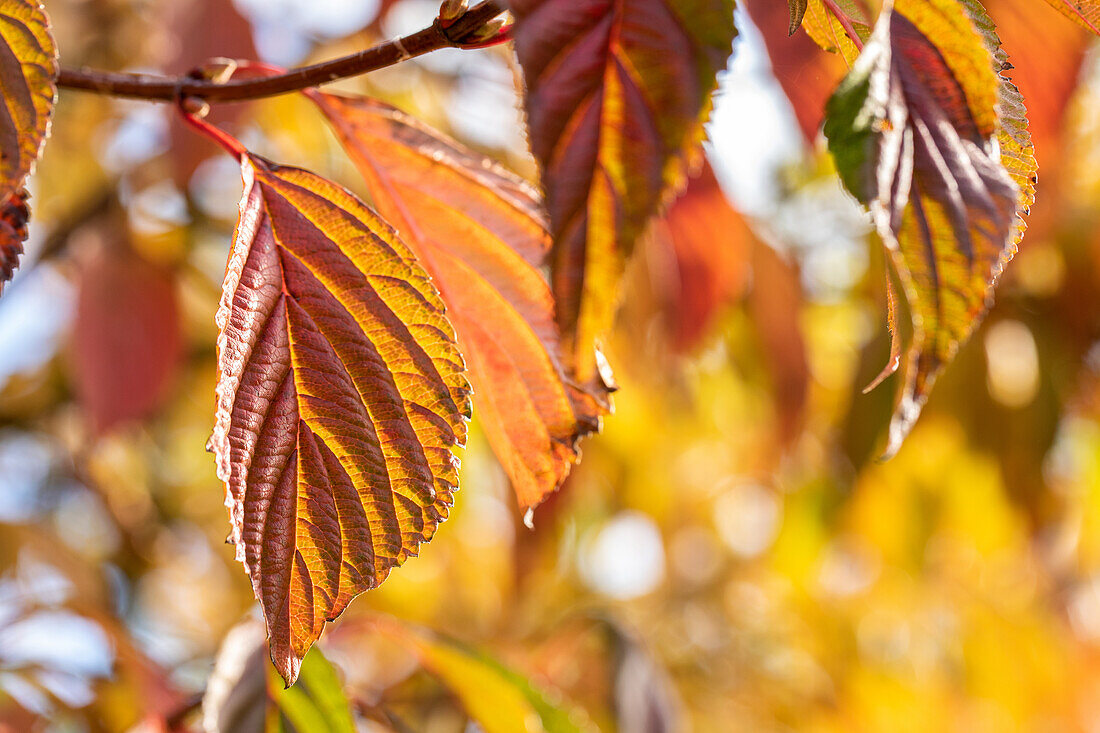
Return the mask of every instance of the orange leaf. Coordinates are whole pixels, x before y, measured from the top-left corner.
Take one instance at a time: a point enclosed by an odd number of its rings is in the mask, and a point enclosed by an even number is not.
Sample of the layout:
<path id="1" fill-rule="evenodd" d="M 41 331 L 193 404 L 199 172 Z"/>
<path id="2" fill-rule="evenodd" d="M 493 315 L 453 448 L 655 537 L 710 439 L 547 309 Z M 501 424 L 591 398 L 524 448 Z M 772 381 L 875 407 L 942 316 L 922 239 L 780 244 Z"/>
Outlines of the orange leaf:
<path id="1" fill-rule="evenodd" d="M 577 386 L 570 370 L 563 367 L 552 293 L 539 269 L 549 249 L 550 239 L 536 193 L 522 180 L 389 105 L 373 100 L 311 92 L 366 180 L 376 209 L 396 228 L 430 274 L 448 306 L 475 390 L 474 402 L 488 439 L 511 480 L 521 508 L 535 507 L 559 486 L 579 457 L 576 445 L 580 438 L 597 429 L 608 400 L 608 390 L 600 383 L 585 391 Z"/>
<path id="2" fill-rule="evenodd" d="M 1033 0 L 993 0 L 985 3 L 996 25 L 996 32 L 1006 49 L 1012 50 L 1012 80 L 1028 104 L 1028 120 L 1037 156 L 1045 172 L 1044 178 L 1049 181 L 1049 165 L 1057 161 L 1062 139 L 1062 125 L 1068 102 L 1075 89 L 1090 37 L 1070 24 L 1052 21 L 1048 9 Z"/>
<path id="3" fill-rule="evenodd" d="M 683 186 L 686 172 L 696 164 L 718 72 L 725 68 L 735 34 L 731 0 L 512 0 L 515 47 L 526 78 L 528 123 L 532 149 L 540 164 L 555 245 L 551 265 L 559 322 L 579 378 L 592 377 L 595 343 L 612 325 L 624 260 L 660 204 Z"/>
<path id="4" fill-rule="evenodd" d="M 288 684 L 296 680 L 304 654 L 321 633 L 326 620 L 335 619 L 356 594 L 374 587 L 425 542 L 447 516 L 459 475 L 455 448 L 464 444 L 470 405 L 464 366 L 440 297 L 411 252 L 388 225 L 349 192 L 307 171 L 275 164 L 241 152 L 244 195 L 217 318 L 219 371 L 217 421 L 212 441 L 219 477 L 226 482 L 233 541 L 264 611 L 273 662 Z"/>
<path id="5" fill-rule="evenodd" d="M 0 235 L 0 287 L 11 277 L 21 254 L 27 218 L 26 194 L 22 190 L 25 179 L 31 172 L 47 137 L 56 94 L 55 80 L 58 72 L 57 52 L 44 9 L 34 0 L 0 0 L 0 90 L 2 94 L 2 113 L 0 117 L 0 202 L 3 225 Z"/>
<path id="6" fill-rule="evenodd" d="M 655 223 L 654 232 L 658 242 L 669 249 L 669 265 L 653 273 L 656 294 L 663 303 L 673 348 L 682 353 L 693 349 L 706 334 L 721 309 L 737 300 L 745 289 L 752 243 L 752 235 L 745 221 L 730 204 L 721 188 L 709 163 L 705 162 L 699 173 L 691 178 L 684 192 L 670 207 L 666 215 Z"/>
<path id="7" fill-rule="evenodd" d="M 1065 15 L 1094 33 L 1100 34 L 1100 1 L 1096 0 L 1048 0 L 1049 4 L 1057 9 Z"/>

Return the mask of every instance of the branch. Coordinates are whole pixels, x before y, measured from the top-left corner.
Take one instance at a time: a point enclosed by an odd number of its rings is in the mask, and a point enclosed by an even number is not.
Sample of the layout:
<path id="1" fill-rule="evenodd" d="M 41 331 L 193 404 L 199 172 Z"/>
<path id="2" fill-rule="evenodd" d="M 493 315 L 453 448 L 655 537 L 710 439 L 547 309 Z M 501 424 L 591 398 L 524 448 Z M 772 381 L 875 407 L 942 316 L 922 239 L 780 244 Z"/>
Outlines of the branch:
<path id="1" fill-rule="evenodd" d="M 177 77 L 84 70 L 61 69 L 57 86 L 123 97 L 169 102 L 185 96 L 216 102 L 244 101 L 287 93 L 384 68 L 444 47 L 472 48 L 479 47 L 482 39 L 473 40 L 471 36 L 504 11 L 500 0 L 484 0 L 444 27 L 438 19 L 430 27 L 396 40 L 387 41 L 351 55 L 296 69 L 280 75 L 222 83 L 185 76 Z"/>

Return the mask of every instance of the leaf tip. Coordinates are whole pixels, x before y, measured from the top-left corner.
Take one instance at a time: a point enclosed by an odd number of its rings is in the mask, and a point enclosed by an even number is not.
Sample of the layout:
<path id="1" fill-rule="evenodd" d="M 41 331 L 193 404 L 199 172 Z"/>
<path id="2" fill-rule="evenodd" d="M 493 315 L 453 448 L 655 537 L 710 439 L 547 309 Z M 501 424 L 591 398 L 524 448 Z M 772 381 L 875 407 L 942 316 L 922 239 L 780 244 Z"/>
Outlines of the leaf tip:
<path id="1" fill-rule="evenodd" d="M 900 354 L 894 354 L 880 373 L 866 386 L 862 389 L 861 393 L 866 395 L 875 389 L 896 372 L 900 365 Z"/>
<path id="2" fill-rule="evenodd" d="M 295 652 L 288 650 L 277 651 L 273 643 L 270 648 L 270 652 L 271 660 L 276 670 L 284 682 L 284 689 L 288 689 L 295 684 L 299 676 L 302 662 L 302 657 L 298 656 Z"/>
<path id="3" fill-rule="evenodd" d="M 880 462 L 884 462 L 894 457 L 898 452 L 914 426 L 922 411 L 924 399 L 919 399 L 909 394 L 905 394 L 900 401 L 898 406 L 890 423 L 887 446 L 884 452 L 880 457 Z"/>
<path id="4" fill-rule="evenodd" d="M 789 38 L 794 35 L 802 25 L 803 20 L 808 8 L 808 2 L 805 0 L 789 0 L 790 21 L 788 31 Z"/>
<path id="5" fill-rule="evenodd" d="M 13 277 L 19 265 L 19 259 L 23 252 L 23 243 L 28 237 L 29 208 L 27 202 L 29 195 L 25 189 L 18 189 L 7 196 L 0 206 L 0 293 L 2 293 L 4 284 Z"/>

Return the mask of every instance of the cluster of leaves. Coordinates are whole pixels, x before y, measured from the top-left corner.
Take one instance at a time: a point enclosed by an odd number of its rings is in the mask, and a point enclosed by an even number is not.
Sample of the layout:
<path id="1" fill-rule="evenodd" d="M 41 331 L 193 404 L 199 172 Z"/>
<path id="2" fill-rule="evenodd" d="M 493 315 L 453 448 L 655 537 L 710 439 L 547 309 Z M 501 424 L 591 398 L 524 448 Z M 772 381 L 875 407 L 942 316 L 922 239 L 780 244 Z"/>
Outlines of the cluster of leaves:
<path id="1" fill-rule="evenodd" d="M 475 409 L 523 509 L 529 513 L 560 487 L 579 457 L 578 443 L 609 413 L 612 382 L 599 347 L 612 325 L 626 261 L 642 237 L 702 165 L 701 146 L 719 72 L 725 69 L 736 33 L 732 0 L 511 0 L 508 33 L 524 75 L 528 137 L 542 176 L 538 188 L 378 99 L 305 91 L 329 121 L 365 181 L 373 208 L 341 186 L 308 171 L 264 160 L 180 102 L 184 118 L 239 160 L 245 188 L 219 306 L 217 415 L 210 447 L 226 490 L 233 542 L 263 609 L 272 660 L 288 685 L 298 678 L 306 652 L 356 595 L 375 586 L 433 536 L 452 506 L 468 421 Z M 914 424 L 935 380 L 986 312 L 994 285 L 1024 234 L 1023 218 L 1034 202 L 1037 164 L 1020 93 L 1006 75 L 1011 66 L 988 16 L 978 0 L 893 0 L 875 13 L 860 0 L 789 0 L 790 33 L 801 28 L 826 51 L 840 54 L 851 67 L 827 103 L 824 130 L 842 182 L 866 206 L 890 257 L 889 318 L 894 341 L 890 362 L 876 383 L 905 365 L 886 452 L 895 453 Z M 26 181 L 47 136 L 58 75 L 57 53 L 43 7 L 29 0 L 3 0 L 0 5 L 4 94 L 0 283 L 12 275 L 26 235 Z M 1095 31 L 1100 5 L 1051 3 Z M 450 23 L 464 12 L 465 3 L 445 2 L 440 23 Z M 656 229 L 677 227 L 672 213 Z"/>

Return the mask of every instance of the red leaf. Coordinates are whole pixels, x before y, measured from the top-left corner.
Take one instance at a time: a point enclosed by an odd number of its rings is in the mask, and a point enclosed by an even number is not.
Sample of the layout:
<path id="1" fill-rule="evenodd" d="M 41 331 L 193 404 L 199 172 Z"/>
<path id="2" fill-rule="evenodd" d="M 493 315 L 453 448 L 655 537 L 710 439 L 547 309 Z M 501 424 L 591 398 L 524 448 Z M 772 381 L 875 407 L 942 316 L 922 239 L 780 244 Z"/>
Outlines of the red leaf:
<path id="1" fill-rule="evenodd" d="M 439 523 L 446 518 L 458 477 L 454 448 L 464 444 L 470 408 L 464 366 L 442 303 L 429 278 L 391 228 L 349 192 L 305 170 L 276 165 L 242 153 L 244 197 L 217 318 L 219 362 L 218 413 L 212 442 L 220 478 L 226 483 L 234 543 L 263 608 L 274 664 L 288 684 L 296 679 L 305 652 L 355 595 L 375 586 L 433 535 Z"/>
<path id="2" fill-rule="evenodd" d="M 80 265 L 79 290 L 73 333 L 73 378 L 79 399 L 94 431 L 103 433 L 122 423 L 147 417 L 161 403 L 176 375 L 182 355 L 182 341 L 175 278 L 171 270 L 148 262 L 125 245 L 109 245 L 100 248 Z"/>
<path id="3" fill-rule="evenodd" d="M 0 293 L 2 293 L 4 284 L 11 279 L 19 264 L 19 258 L 23 251 L 23 243 L 28 237 L 27 225 L 30 211 L 27 202 L 29 195 L 23 188 L 8 195 L 0 207 Z"/>
<path id="4" fill-rule="evenodd" d="M 663 200 L 683 187 L 686 172 L 700 160 L 699 150 L 718 72 L 725 68 L 735 33 L 730 1 L 651 0 L 512 0 L 515 47 L 526 78 L 528 122 L 532 149 L 540 164 L 555 245 L 551 264 L 558 319 L 576 374 L 584 381 L 594 374 L 594 344 L 612 325 L 624 260 Z"/>
<path id="5" fill-rule="evenodd" d="M 673 346 L 679 352 L 690 351 L 705 336 L 721 309 L 737 300 L 744 291 L 752 246 L 752 235 L 746 223 L 730 204 L 707 162 L 699 173 L 690 180 L 684 192 L 672 205 L 664 217 L 655 224 L 655 234 L 658 240 L 671 250 L 673 267 L 654 273 L 658 298 L 665 303 L 666 319 Z"/>

